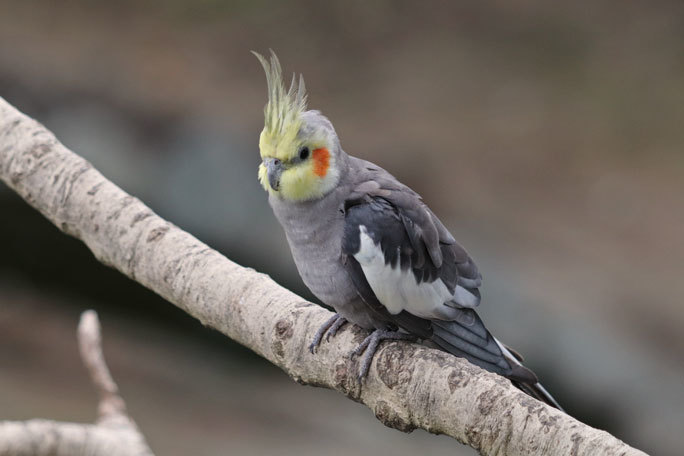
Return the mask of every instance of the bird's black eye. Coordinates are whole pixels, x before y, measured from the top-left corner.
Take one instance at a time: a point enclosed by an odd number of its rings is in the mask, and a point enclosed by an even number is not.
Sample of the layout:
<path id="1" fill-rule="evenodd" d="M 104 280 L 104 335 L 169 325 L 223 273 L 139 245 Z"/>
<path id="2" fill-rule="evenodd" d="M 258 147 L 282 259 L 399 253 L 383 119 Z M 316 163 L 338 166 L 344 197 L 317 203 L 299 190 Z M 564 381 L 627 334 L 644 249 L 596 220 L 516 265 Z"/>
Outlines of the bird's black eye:
<path id="1" fill-rule="evenodd" d="M 304 147 L 300 149 L 299 154 L 299 158 L 302 160 L 304 160 L 308 158 L 310 152 L 308 147 Z"/>

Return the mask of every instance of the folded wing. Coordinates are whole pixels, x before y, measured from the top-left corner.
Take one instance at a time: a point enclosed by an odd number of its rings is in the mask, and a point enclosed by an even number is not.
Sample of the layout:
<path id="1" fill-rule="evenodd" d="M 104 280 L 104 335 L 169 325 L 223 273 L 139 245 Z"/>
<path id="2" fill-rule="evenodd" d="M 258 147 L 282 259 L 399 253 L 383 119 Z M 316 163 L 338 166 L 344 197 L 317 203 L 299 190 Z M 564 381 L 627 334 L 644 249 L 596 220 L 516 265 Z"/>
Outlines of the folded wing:
<path id="1" fill-rule="evenodd" d="M 480 301 L 481 276 L 469 255 L 453 238 L 416 194 L 406 188 L 389 189 L 375 182 L 361 186 L 345 204 L 345 225 L 342 252 L 358 293 L 369 306 L 385 315 L 399 327 L 433 342 L 448 352 L 465 358 L 478 366 L 520 382 L 535 383 L 537 379 L 532 372 L 509 359 L 473 309 Z"/>

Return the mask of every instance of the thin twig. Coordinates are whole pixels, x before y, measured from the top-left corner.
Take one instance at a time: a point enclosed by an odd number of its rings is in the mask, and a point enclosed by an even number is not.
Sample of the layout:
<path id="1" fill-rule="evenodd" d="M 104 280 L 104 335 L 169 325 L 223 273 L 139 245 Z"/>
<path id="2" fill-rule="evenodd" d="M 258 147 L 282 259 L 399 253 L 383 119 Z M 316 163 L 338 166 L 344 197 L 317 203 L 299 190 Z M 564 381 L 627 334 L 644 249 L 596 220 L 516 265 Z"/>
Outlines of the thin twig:
<path id="1" fill-rule="evenodd" d="M 81 357 L 99 396 L 98 414 L 100 420 L 116 415 L 127 415 L 125 403 L 119 394 L 118 388 L 111 375 L 104 358 L 101 341 L 101 329 L 97 313 L 93 310 L 89 310 L 82 313 L 78 329 L 78 340 Z"/>
<path id="2" fill-rule="evenodd" d="M 124 401 L 118 393 L 118 389 L 108 370 L 102 350 L 100 326 L 96 311 L 89 310 L 82 313 L 77 333 L 81 356 L 99 396 L 97 424 L 68 423 L 42 419 L 36 419 L 25 421 L 0 421 L 0 456 L 72 456 L 78 454 L 90 456 L 154 456 L 134 421 L 127 415 Z"/>

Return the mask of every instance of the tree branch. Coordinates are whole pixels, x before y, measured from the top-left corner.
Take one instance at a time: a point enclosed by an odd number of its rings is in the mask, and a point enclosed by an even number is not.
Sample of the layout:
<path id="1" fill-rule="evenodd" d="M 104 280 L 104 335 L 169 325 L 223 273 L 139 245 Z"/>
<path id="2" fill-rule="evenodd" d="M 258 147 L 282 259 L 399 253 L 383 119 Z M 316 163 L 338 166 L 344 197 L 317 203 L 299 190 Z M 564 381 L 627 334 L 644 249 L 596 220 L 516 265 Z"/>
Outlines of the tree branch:
<path id="1" fill-rule="evenodd" d="M 368 406 L 385 425 L 407 432 L 419 427 L 433 433 L 449 435 L 487 455 L 644 455 L 607 433 L 590 427 L 521 393 L 508 380 L 480 369 L 459 358 L 420 345 L 398 342 L 384 344 L 376 355 L 368 376 L 361 387 L 356 383 L 357 361 L 348 355 L 367 333 L 349 324 L 329 343 L 323 343 L 314 356 L 306 348 L 316 330 L 331 315 L 329 311 L 308 302 L 276 284 L 268 276 L 237 265 L 193 237 L 155 214 L 139 200 L 127 194 L 105 178 L 85 160 L 67 149 L 43 126 L 19 112 L 0 98 L 0 178 L 64 232 L 83 240 L 99 260 L 156 292 L 205 324 L 222 332 L 280 367 L 299 383 L 334 389 Z"/>
<path id="2" fill-rule="evenodd" d="M 99 321 L 95 311 L 90 310 L 83 313 L 78 329 L 79 348 L 83 362 L 88 371 L 99 396 L 98 417 L 98 422 L 102 423 L 122 417 L 127 417 L 125 403 L 119 394 L 117 385 L 112 378 L 104 358 L 101 343 L 101 334 Z"/>
<path id="3" fill-rule="evenodd" d="M 96 424 L 67 423 L 40 419 L 25 421 L 0 421 L 0 456 L 70 456 L 78 454 L 89 456 L 153 456 L 143 437 L 133 420 L 126 414 L 124 400 L 119 396 L 117 387 L 110 375 L 104 359 L 101 344 L 100 327 L 96 312 L 90 310 L 82 314 L 78 330 L 78 339 L 82 359 L 98 392 L 99 398 L 99 416 Z"/>

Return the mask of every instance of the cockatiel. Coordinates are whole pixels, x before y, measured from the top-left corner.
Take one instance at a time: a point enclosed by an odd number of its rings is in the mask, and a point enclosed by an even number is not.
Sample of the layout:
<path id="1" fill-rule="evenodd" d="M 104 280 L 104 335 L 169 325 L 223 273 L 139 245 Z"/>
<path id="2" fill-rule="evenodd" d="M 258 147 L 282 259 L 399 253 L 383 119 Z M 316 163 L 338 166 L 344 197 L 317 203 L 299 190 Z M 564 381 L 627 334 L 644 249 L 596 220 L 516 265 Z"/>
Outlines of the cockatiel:
<path id="1" fill-rule="evenodd" d="M 410 338 L 428 340 L 449 353 L 465 358 L 477 366 L 506 377 L 525 392 L 555 407 L 561 407 L 539 383 L 535 374 L 521 364 L 521 358 L 492 336 L 474 310 L 480 302 L 481 275 L 472 259 L 416 193 L 379 166 L 344 153 L 332 123 L 318 111 L 307 109 L 304 81 L 301 75 L 286 91 L 279 62 L 272 51 L 270 61 L 254 52 L 266 71 L 269 98 L 265 108 L 265 125 L 259 140 L 261 162 L 258 172 L 259 181 L 267 192 L 270 206 L 285 232 L 298 271 L 307 287 L 324 303 L 334 308 L 337 313 L 319 329 L 310 347 L 313 353 L 326 334 L 328 341 L 346 321 L 373 331 L 353 353 L 363 355 L 359 379 L 365 378 L 379 343 L 383 340 Z"/>

